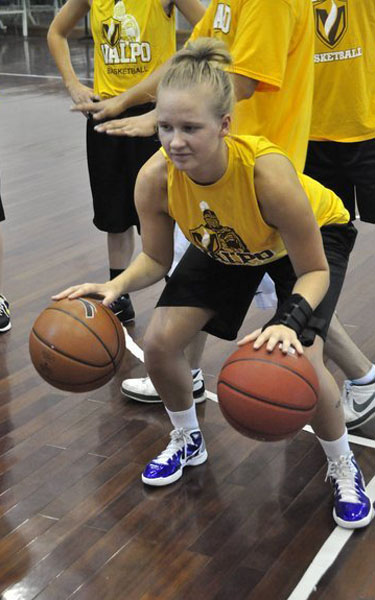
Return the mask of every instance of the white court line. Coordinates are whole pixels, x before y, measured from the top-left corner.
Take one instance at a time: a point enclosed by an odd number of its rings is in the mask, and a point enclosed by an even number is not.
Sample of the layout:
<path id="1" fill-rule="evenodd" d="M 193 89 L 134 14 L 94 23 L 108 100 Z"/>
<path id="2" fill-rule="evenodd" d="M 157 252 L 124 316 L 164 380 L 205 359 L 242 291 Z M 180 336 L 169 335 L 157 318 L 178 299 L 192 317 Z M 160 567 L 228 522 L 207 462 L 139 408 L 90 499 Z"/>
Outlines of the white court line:
<path id="1" fill-rule="evenodd" d="M 123 326 L 125 337 L 126 349 L 128 350 L 137 358 L 142 362 L 144 362 L 144 354 L 141 348 L 135 343 L 133 339 L 128 332 L 126 328 L 126 327 Z"/>
<path id="2" fill-rule="evenodd" d="M 317 585 L 326 572 L 332 565 L 355 530 L 344 529 L 337 526 L 332 533 L 327 539 L 311 563 L 300 581 L 287 600 L 307 600 L 312 592 L 315 590 Z M 367 492 L 372 502 L 375 500 L 375 476 L 366 487 Z"/>
<path id="3" fill-rule="evenodd" d="M 22 77 L 31 78 L 53 79 L 57 79 L 62 80 L 61 76 L 46 75 L 26 74 L 0 72 L 0 76 Z M 94 81 L 93 80 L 92 78 L 83 77 L 79 77 L 80 80 L 90 81 Z"/>

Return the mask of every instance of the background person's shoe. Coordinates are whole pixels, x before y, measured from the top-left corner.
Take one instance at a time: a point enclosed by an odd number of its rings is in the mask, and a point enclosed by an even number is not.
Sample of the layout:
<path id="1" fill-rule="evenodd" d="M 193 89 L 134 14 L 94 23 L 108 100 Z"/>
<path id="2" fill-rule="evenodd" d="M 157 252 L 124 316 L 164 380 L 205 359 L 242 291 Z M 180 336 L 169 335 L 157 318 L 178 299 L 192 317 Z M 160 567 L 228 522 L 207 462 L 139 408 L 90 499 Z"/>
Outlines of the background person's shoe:
<path id="1" fill-rule="evenodd" d="M 127 379 L 122 382 L 121 391 L 124 395 L 134 400 L 145 403 L 162 403 L 161 399 L 152 383 L 151 379 L 148 376 L 143 378 L 139 378 Z M 200 368 L 193 377 L 193 397 L 196 404 L 203 402 L 206 398 L 206 393 L 202 370 Z"/>
<path id="2" fill-rule="evenodd" d="M 345 455 L 341 456 L 335 461 L 328 459 L 328 467 L 326 479 L 329 479 L 334 489 L 334 500 L 333 517 L 336 523 L 343 528 L 352 529 L 364 527 L 369 524 L 374 515 L 374 509 L 372 503 L 365 490 L 365 485 L 362 473 L 358 465 L 352 452 Z"/>
<path id="3" fill-rule="evenodd" d="M 207 460 L 208 456 L 203 437 L 200 430 L 185 431 L 184 429 L 175 429 L 170 434 L 171 440 L 165 450 L 148 464 L 146 466 L 142 474 L 142 479 L 143 483 L 153 486 L 163 486 L 171 484 L 181 478 L 185 466 L 198 466 Z"/>
<path id="4" fill-rule="evenodd" d="M 109 307 L 122 323 L 126 323 L 135 319 L 135 312 L 132 303 L 128 294 L 120 296 L 115 302 L 111 303 Z"/>
<path id="5" fill-rule="evenodd" d="M 0 333 L 5 332 L 11 329 L 10 312 L 9 307 L 9 303 L 5 297 L 1 293 L 0 296 Z"/>
<path id="6" fill-rule="evenodd" d="M 363 385 L 356 385 L 348 380 L 346 380 L 343 385 L 342 398 L 346 424 L 348 430 L 352 430 L 365 424 L 375 416 L 375 382 Z"/>

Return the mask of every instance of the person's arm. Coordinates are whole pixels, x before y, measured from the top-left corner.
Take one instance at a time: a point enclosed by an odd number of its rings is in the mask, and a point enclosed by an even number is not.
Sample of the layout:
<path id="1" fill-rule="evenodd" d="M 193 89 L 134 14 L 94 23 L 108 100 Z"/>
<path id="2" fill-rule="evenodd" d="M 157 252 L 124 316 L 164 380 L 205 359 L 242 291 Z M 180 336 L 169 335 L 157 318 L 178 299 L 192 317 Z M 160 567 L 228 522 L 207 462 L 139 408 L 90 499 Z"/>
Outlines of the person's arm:
<path id="1" fill-rule="evenodd" d="M 189 23 L 194 26 L 198 23 L 203 16 L 205 12 L 205 8 L 202 3 L 198 0 L 174 0 L 170 3 L 175 5 Z"/>
<path id="2" fill-rule="evenodd" d="M 124 118 L 115 120 L 111 120 L 96 126 L 95 129 L 99 132 L 115 136 L 146 137 L 153 135 L 157 130 L 157 121 L 156 110 L 154 109 L 147 113 L 137 116 Z M 250 98 L 254 93 L 258 83 L 256 80 L 237 74 L 232 73 L 231 76 L 233 81 L 235 96 L 237 101 Z"/>
<path id="3" fill-rule="evenodd" d="M 309 201 L 303 189 L 293 166 L 285 156 L 278 154 L 269 154 L 256 159 L 254 181 L 256 194 L 263 218 L 271 226 L 276 228 L 280 233 L 297 277 L 292 293 L 301 295 L 313 311 L 323 299 L 329 287 L 329 268 L 325 255 L 320 230 Z M 261 334 L 257 331 L 241 340 L 241 344 L 256 340 L 253 347 L 258 348 L 267 341 L 267 349 L 272 350 L 280 341 L 283 345 L 283 351 L 287 351 L 290 345 L 294 346 L 298 352 L 302 352 L 302 347 L 297 338 L 295 331 L 283 325 L 272 325 L 264 330 Z"/>
<path id="4" fill-rule="evenodd" d="M 53 20 L 48 31 L 47 38 L 49 49 L 62 76 L 65 85 L 74 102 L 77 103 L 92 101 L 96 97 L 92 88 L 84 85 L 80 82 L 75 72 L 71 62 L 69 47 L 67 39 L 69 35 L 77 23 L 89 12 L 90 8 L 89 0 L 68 0 Z"/>
<path id="5" fill-rule="evenodd" d="M 124 293 L 143 289 L 163 279 L 169 270 L 173 259 L 173 238 L 174 222 L 167 212 L 167 172 L 166 161 L 160 152 L 156 152 L 139 171 L 135 189 L 135 198 L 137 211 L 140 219 L 142 236 L 142 251 L 129 266 L 126 270 L 114 279 L 103 284 L 87 283 L 73 286 L 53 296 L 54 301 L 67 297 L 71 299 L 86 295 L 98 295 L 103 298 L 103 304 L 108 305 Z"/>

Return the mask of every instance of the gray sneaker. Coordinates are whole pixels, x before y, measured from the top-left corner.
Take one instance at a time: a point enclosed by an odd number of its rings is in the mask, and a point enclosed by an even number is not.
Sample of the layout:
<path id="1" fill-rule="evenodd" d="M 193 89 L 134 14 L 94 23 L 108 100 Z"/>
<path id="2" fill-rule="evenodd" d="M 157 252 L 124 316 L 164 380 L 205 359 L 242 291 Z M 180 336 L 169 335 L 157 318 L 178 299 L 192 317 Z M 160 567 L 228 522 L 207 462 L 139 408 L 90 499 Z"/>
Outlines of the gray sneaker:
<path id="1" fill-rule="evenodd" d="M 342 398 L 345 415 L 346 426 L 348 430 L 352 430 L 365 424 L 375 416 L 375 382 L 364 385 L 354 385 L 351 381 L 347 380 L 344 382 L 341 399 Z"/>
<path id="2" fill-rule="evenodd" d="M 162 401 L 151 381 L 150 377 L 143 377 L 145 378 L 131 379 L 127 379 L 122 382 L 121 391 L 125 396 L 137 401 L 147 403 L 161 403 Z M 202 370 L 200 368 L 193 377 L 193 397 L 196 403 L 202 403 L 206 398 L 206 393 Z"/>

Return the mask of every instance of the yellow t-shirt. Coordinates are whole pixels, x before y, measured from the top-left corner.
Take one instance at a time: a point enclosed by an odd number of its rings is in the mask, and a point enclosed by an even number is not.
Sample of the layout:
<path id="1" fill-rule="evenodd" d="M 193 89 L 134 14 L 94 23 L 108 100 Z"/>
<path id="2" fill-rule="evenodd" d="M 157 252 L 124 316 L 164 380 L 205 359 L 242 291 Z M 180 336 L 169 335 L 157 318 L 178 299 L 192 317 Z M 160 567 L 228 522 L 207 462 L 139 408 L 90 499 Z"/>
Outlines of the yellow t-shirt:
<path id="1" fill-rule="evenodd" d="M 173 8 L 170 18 L 165 12 L 160 0 L 93 0 L 90 15 L 91 28 L 94 41 L 94 90 L 100 97 L 105 98 L 118 95 L 136 84 L 147 76 L 169 58 L 176 51 L 175 30 L 175 13 Z"/>
<path id="2" fill-rule="evenodd" d="M 228 165 L 225 174 L 217 181 L 210 185 L 200 185 L 191 180 L 186 173 L 175 168 L 163 149 L 168 167 L 168 211 L 189 241 L 202 251 L 224 264 L 256 266 L 274 261 L 286 255 L 286 250 L 278 230 L 268 225 L 263 219 L 255 193 L 254 182 L 254 166 L 256 158 L 263 155 L 273 153 L 285 154 L 281 149 L 262 137 L 248 136 L 232 136 L 224 138 L 228 148 Z M 336 194 L 309 177 L 299 173 L 299 179 L 308 197 L 319 226 L 331 224 L 342 224 L 349 222 L 349 214 Z"/>
<path id="3" fill-rule="evenodd" d="M 241 101 L 236 105 L 232 130 L 236 134 L 263 135 L 286 151 L 300 171 L 304 169 L 310 126 L 313 91 L 313 68 L 314 32 L 311 0 L 212 0 L 204 16 L 194 29 L 190 40 L 203 36 L 216 37 L 226 42 L 233 58 L 232 72 L 255 79 L 260 82 L 251 99 Z"/>
<path id="4" fill-rule="evenodd" d="M 375 138 L 375 4 L 372 0 L 316 0 L 313 3 L 315 18 L 315 84 L 311 136 L 312 140 L 328 140 L 342 142 L 353 142 Z"/>

